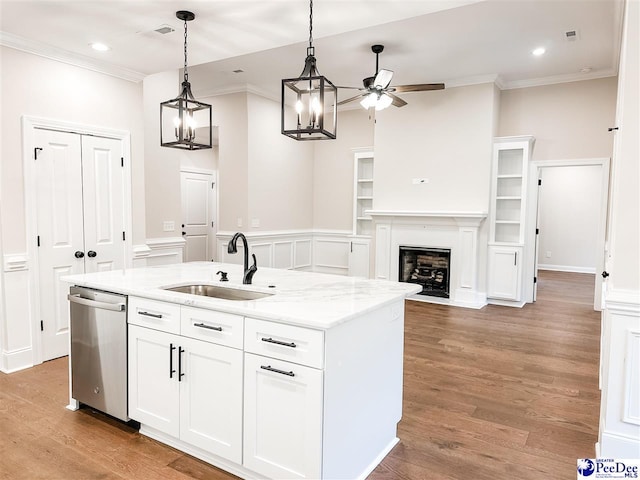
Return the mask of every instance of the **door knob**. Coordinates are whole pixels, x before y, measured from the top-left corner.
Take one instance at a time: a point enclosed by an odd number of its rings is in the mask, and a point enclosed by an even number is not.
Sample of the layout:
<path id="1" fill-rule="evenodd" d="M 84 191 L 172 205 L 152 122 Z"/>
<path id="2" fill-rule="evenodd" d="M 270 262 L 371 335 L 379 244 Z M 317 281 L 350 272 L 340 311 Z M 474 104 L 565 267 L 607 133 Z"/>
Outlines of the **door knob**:
<path id="1" fill-rule="evenodd" d="M 91 250 L 87 252 L 88 257 L 93 258 L 97 256 L 97 253 L 95 251 Z"/>
<path id="2" fill-rule="evenodd" d="M 84 256 L 84 252 L 80 251 L 76 251 L 74 254 L 75 257 L 79 259 L 79 258 L 83 258 Z"/>

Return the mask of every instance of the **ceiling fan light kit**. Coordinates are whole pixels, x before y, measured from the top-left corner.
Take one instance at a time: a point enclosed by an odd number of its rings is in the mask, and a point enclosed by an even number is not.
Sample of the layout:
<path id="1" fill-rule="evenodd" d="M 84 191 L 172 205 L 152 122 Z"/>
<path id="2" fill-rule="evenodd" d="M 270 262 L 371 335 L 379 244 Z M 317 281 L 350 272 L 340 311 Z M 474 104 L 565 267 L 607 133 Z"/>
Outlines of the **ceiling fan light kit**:
<path id="1" fill-rule="evenodd" d="M 371 50 L 376 56 L 376 71 L 374 75 L 363 79 L 363 88 L 358 88 L 362 93 L 339 102 L 338 105 L 343 105 L 360 99 L 360 105 L 366 109 L 374 108 L 378 111 L 393 105 L 400 108 L 408 103 L 393 93 L 435 90 L 440 90 L 445 88 L 444 83 L 422 84 L 398 86 L 394 87 L 390 85 L 394 72 L 390 70 L 383 69 L 379 69 L 379 55 L 384 49 L 383 45 L 377 44 L 371 46 Z M 354 89 L 354 87 L 339 87 L 341 88 Z"/>
<path id="2" fill-rule="evenodd" d="M 187 52 L 187 23 L 195 18 L 195 14 L 188 11 L 178 11 L 175 16 L 184 22 L 184 73 L 181 92 L 177 98 L 160 103 L 160 140 L 161 146 L 189 150 L 195 150 L 208 149 L 212 147 L 212 112 L 211 105 L 198 101 L 194 97 L 191 90 L 191 85 L 188 79 Z"/>
<path id="3" fill-rule="evenodd" d="M 281 92 L 281 133 L 294 139 L 302 141 L 332 139 L 336 139 L 337 117 L 337 89 L 332 82 L 318 72 L 317 68 L 312 34 L 313 0 L 310 0 L 309 31 L 309 44 L 304 69 L 298 78 L 282 79 Z"/>

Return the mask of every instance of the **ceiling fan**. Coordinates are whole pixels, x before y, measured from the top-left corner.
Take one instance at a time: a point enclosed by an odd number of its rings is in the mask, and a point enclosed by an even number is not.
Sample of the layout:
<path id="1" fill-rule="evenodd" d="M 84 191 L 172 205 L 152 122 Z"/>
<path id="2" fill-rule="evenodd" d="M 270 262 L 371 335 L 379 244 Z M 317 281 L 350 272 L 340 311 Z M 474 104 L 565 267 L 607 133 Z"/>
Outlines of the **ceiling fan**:
<path id="1" fill-rule="evenodd" d="M 376 44 L 371 46 L 372 52 L 376 54 L 376 72 L 373 76 L 363 79 L 364 88 L 350 87 L 340 87 L 338 88 L 358 89 L 362 92 L 337 104 L 342 105 L 360 99 L 360 103 L 364 108 L 368 109 L 373 107 L 377 110 L 381 110 L 391 105 L 402 107 L 408 103 L 393 93 L 415 92 L 419 91 L 440 90 L 445 88 L 444 83 L 421 84 L 397 86 L 390 86 L 394 71 L 383 69 L 379 69 L 379 55 L 384 49 L 383 45 Z"/>

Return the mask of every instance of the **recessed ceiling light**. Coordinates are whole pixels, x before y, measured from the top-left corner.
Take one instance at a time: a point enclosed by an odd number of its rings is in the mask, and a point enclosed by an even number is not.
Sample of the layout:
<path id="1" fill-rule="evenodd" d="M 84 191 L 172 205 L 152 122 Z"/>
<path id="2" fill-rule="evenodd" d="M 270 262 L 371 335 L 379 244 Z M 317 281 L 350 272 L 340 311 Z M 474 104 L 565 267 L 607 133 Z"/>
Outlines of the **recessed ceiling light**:
<path id="1" fill-rule="evenodd" d="M 93 49 L 97 51 L 101 51 L 102 52 L 110 50 L 110 47 L 105 44 L 99 42 L 95 42 L 90 44 Z"/>
<path id="2" fill-rule="evenodd" d="M 543 55 L 546 51 L 547 50 L 543 47 L 538 47 L 532 51 L 532 54 L 535 56 L 539 56 Z"/>

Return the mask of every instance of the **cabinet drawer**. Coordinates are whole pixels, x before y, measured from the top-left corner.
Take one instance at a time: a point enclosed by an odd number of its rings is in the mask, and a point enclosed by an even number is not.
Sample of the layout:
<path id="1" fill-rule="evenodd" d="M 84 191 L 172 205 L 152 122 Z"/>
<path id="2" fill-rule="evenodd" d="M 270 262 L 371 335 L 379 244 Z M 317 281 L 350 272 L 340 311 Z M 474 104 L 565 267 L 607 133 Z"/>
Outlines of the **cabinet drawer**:
<path id="1" fill-rule="evenodd" d="M 257 354 L 323 369 L 324 357 L 324 335 L 323 331 L 259 320 L 250 318 L 245 318 L 245 350 Z"/>
<path id="2" fill-rule="evenodd" d="M 130 296 L 128 300 L 129 311 L 128 314 L 128 323 L 151 328 L 169 333 L 180 334 L 180 306 L 175 304 Z"/>
<path id="3" fill-rule="evenodd" d="M 242 316 L 214 311 L 198 308 L 181 306 L 181 335 L 205 341 L 239 349 L 243 349 L 243 330 L 244 320 Z"/>

